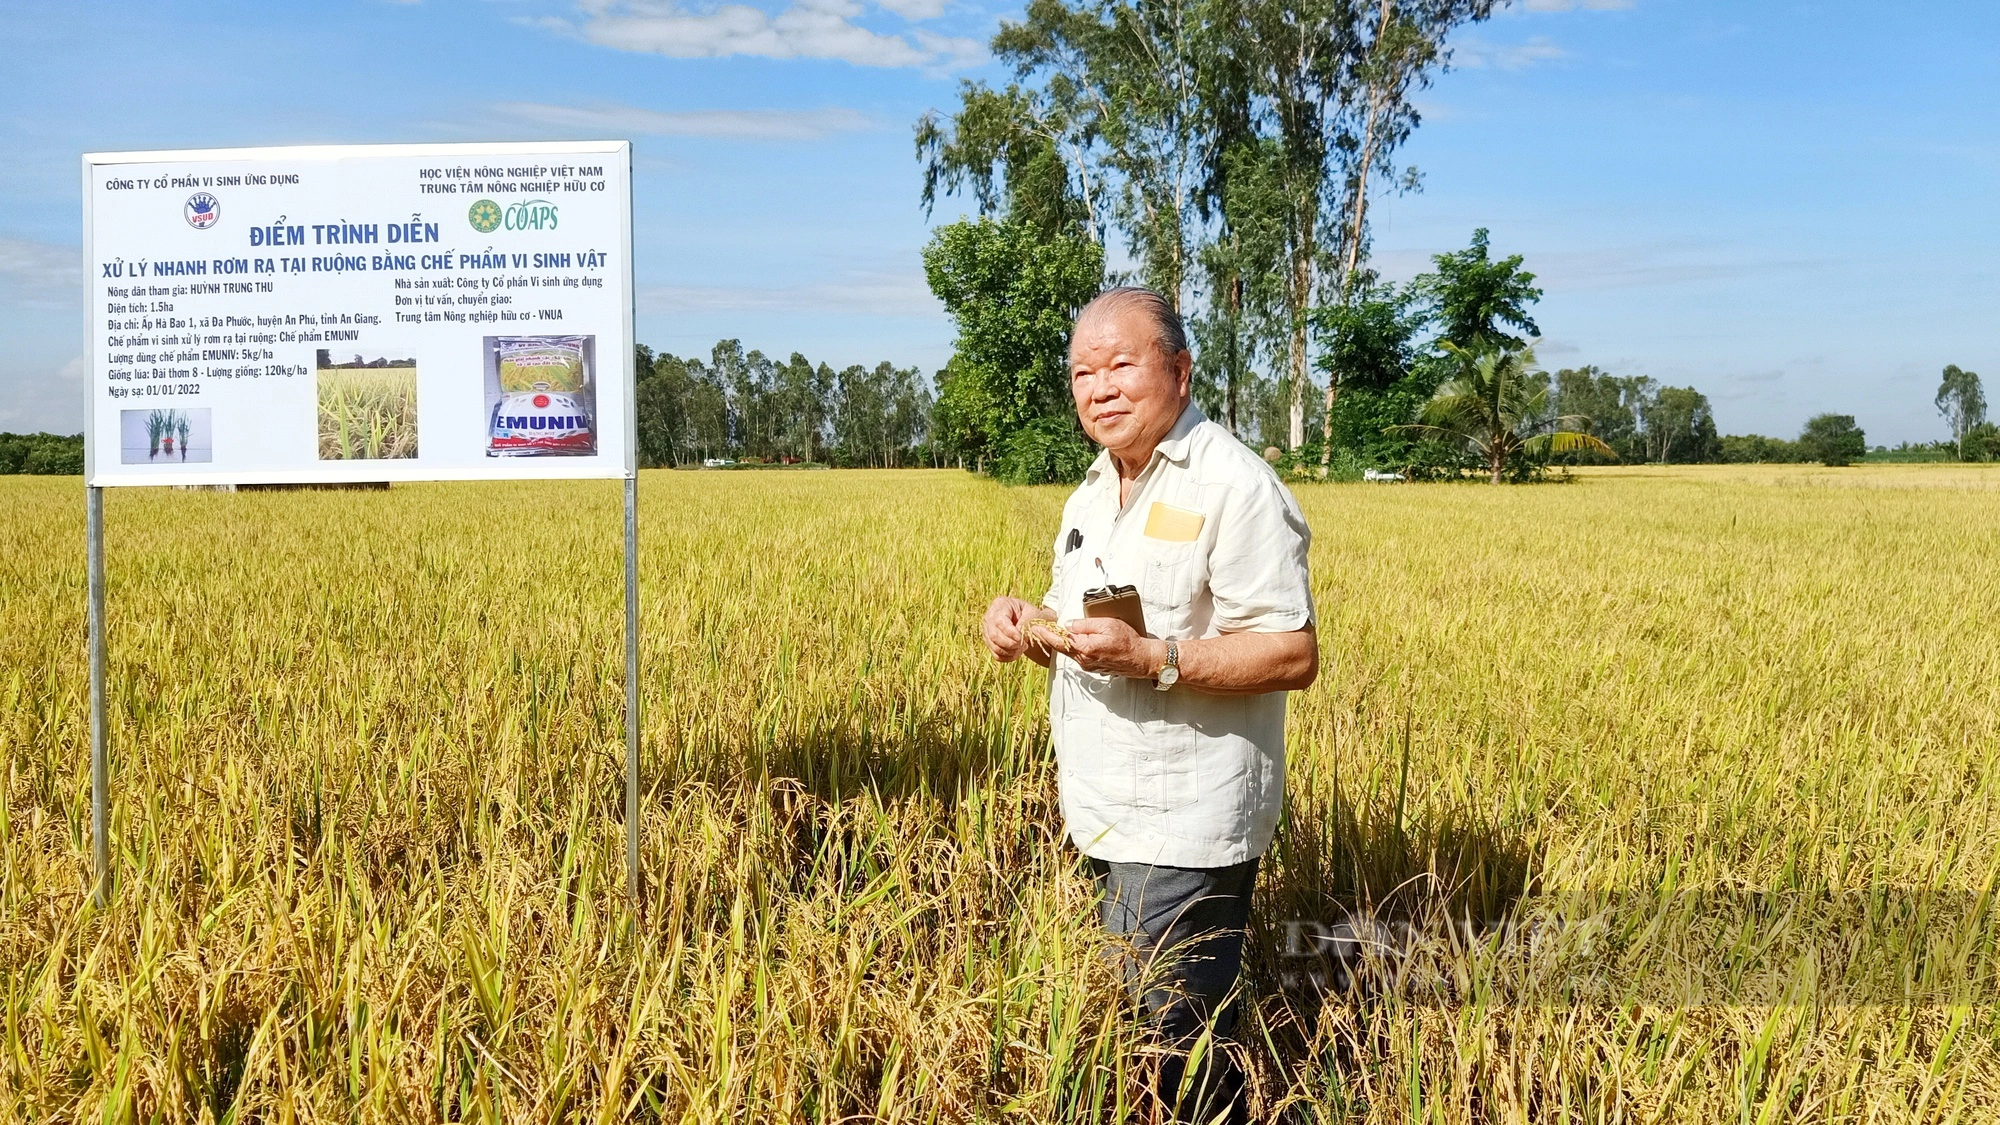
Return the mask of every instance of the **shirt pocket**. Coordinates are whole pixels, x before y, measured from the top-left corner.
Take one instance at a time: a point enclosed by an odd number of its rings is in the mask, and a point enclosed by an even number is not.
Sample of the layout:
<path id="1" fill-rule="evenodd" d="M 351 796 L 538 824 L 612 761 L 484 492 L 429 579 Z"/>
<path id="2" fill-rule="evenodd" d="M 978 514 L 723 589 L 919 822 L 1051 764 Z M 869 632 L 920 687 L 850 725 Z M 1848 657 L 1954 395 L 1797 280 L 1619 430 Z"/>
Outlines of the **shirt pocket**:
<path id="1" fill-rule="evenodd" d="M 1057 613 L 1059 620 L 1066 620 L 1070 615 L 1066 608 L 1072 596 L 1074 580 L 1083 550 L 1079 549 L 1064 552 L 1058 547 L 1059 552 L 1054 562 L 1051 587 L 1044 599 L 1044 604 L 1055 603 L 1052 607 Z"/>
<path id="2" fill-rule="evenodd" d="M 1185 638 L 1194 603 L 1205 575 L 1198 542 L 1172 542 L 1141 538 L 1141 550 L 1144 567 L 1140 590 L 1150 633 L 1159 637 Z"/>
<path id="3" fill-rule="evenodd" d="M 1171 812 L 1191 806 L 1200 798 L 1200 782 L 1194 750 L 1194 733 L 1188 726 L 1157 720 L 1136 722 L 1109 715 L 1103 722 L 1102 742 L 1105 763 L 1113 776 L 1105 778 L 1107 789 L 1135 809 L 1152 812 Z"/>

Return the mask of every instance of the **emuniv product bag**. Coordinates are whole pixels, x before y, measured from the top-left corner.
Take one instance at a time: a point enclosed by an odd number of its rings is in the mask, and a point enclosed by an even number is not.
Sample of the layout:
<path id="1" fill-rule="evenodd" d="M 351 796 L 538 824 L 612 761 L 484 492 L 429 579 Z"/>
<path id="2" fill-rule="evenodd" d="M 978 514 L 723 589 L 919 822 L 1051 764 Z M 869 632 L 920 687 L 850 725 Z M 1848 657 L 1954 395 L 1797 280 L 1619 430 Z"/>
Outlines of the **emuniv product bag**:
<path id="1" fill-rule="evenodd" d="M 590 380 L 586 362 L 585 336 L 553 336 L 549 337 L 497 337 L 495 342 L 500 394 L 488 422 L 488 456 L 587 455 L 595 452 L 594 422 L 591 410 Z"/>

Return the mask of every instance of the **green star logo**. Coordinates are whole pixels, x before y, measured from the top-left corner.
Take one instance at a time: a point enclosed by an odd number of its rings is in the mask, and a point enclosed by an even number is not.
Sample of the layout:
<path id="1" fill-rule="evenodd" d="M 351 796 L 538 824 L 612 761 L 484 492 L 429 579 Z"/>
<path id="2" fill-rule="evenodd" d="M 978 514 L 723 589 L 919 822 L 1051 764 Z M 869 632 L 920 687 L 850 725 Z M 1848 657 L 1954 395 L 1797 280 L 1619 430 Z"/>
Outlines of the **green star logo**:
<path id="1" fill-rule="evenodd" d="M 496 203 L 489 199 L 481 199 L 472 204 L 467 215 L 471 226 L 480 233 L 490 233 L 499 228 L 502 221 L 502 210 Z"/>

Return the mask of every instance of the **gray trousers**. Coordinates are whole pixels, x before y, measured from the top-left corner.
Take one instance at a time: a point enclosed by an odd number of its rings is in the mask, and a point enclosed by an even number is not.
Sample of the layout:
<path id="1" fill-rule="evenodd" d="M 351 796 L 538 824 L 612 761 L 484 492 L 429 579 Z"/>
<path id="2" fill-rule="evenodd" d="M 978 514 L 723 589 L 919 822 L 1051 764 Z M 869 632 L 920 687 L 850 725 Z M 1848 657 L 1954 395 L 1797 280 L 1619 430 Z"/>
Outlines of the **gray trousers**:
<path id="1" fill-rule="evenodd" d="M 1212 1023 L 1217 1040 L 1233 1035 L 1240 1006 L 1230 993 L 1238 978 L 1258 859 L 1221 868 L 1185 868 L 1133 863 L 1113 863 L 1086 857 L 1098 893 L 1100 919 L 1109 933 L 1130 940 L 1137 958 L 1122 961 L 1126 983 L 1151 1024 L 1169 1045 L 1184 1047 Z M 1218 1049 L 1210 1052 L 1179 1112 L 1208 1117 L 1212 1106 L 1240 1100 L 1242 1076 L 1229 1052 Z M 1170 1060 L 1160 1075 L 1163 1098 L 1180 1086 L 1184 1063 Z M 1241 1107 L 1236 1105 L 1230 1119 L 1239 1119 Z"/>

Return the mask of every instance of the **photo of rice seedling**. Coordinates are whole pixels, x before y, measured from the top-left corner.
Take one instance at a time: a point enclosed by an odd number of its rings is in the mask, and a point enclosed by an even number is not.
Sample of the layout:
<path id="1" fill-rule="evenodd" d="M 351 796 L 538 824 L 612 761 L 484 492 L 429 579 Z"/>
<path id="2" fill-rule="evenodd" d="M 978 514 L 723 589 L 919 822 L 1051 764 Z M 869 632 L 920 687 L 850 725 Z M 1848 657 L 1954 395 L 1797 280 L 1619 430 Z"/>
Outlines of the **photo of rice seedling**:
<path id="1" fill-rule="evenodd" d="M 155 409 L 120 410 L 120 460 L 122 464 L 171 465 L 212 462 L 211 410 L 207 408 Z"/>
<path id="2" fill-rule="evenodd" d="M 347 362 L 333 362 L 328 349 L 319 349 L 317 369 L 318 459 L 323 460 L 407 459 L 418 456 L 418 376 L 415 359 L 354 356 Z"/>
<path id="3" fill-rule="evenodd" d="M 1067 487 L 1007 487 L 954 470 L 718 473 L 642 473 L 643 905 L 623 897 L 620 496 L 615 482 L 416 484 L 374 494 L 112 492 L 111 734 L 116 885 L 102 909 L 91 904 L 82 537 L 73 482 L 0 476 L 0 1120 L 1150 1123 L 1133 1098 L 1148 1047 L 1124 1018 L 1081 866 L 1062 831 L 1042 669 L 986 656 L 977 621 L 992 591 L 1040 595 Z M 1258 877 L 1241 1026 L 1255 1121 L 1411 1125 L 1469 1122 L 1980 1122 L 2000 1103 L 1994 900 L 2000 862 L 1999 466 L 1714 466 L 1579 469 L 1576 484 L 1546 486 L 1301 484 L 1323 661 L 1318 683 L 1291 696 L 1285 821 Z M 536 529 L 493 549 L 529 505 Z"/>

